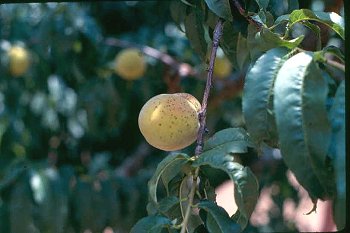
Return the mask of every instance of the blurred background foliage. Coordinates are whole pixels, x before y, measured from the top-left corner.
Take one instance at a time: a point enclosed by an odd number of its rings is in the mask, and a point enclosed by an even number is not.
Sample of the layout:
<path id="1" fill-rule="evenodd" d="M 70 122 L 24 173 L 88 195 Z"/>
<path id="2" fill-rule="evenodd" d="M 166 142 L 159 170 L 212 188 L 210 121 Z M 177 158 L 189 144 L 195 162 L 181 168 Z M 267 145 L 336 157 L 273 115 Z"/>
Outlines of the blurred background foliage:
<path id="1" fill-rule="evenodd" d="M 0 4 L 0 228 L 0 232 L 28 233 L 35 232 L 51 233 L 68 232 L 83 232 L 88 229 L 93 232 L 102 232 L 108 225 L 116 232 L 128 232 L 135 222 L 146 215 L 147 191 L 147 181 L 166 152 L 155 149 L 146 144 L 138 128 L 137 119 L 141 107 L 148 99 L 157 94 L 171 92 L 188 92 L 201 100 L 205 75 L 179 75 L 173 68 L 151 57 L 146 57 L 148 66 L 146 74 L 141 79 L 134 81 L 123 80 L 114 73 L 112 67 L 115 56 L 122 48 L 105 43 L 108 37 L 152 47 L 171 56 L 181 63 L 187 63 L 204 74 L 205 69 L 181 30 L 174 24 L 169 7 L 169 1 L 128 1 L 84 3 L 44 3 Z M 273 185 L 279 187 L 272 197 L 279 209 L 279 214 L 271 213 L 269 222 L 265 227 L 248 226 L 244 232 L 279 231 L 295 230 L 294 224 L 284 222 L 281 210 L 285 199 L 290 198 L 298 202 L 297 191 L 289 184 L 285 174 L 287 170 L 280 157 L 270 149 L 265 150 L 258 162 L 256 152 L 252 151 L 249 157 L 241 158 L 243 163 L 250 166 L 259 179 L 261 189 Z M 210 134 L 227 127 L 244 126 L 241 110 L 240 92 L 242 88 L 244 73 L 235 70 L 226 80 L 216 80 L 209 104 L 208 125 Z M 24 46 L 30 54 L 30 68 L 26 73 L 14 78 L 9 71 L 7 51 L 14 45 Z M 334 11 L 343 15 L 342 1 L 300 1 L 300 8 Z M 279 15 L 287 11 L 279 1 L 274 1 L 272 13 Z M 215 184 L 218 185 L 228 178 L 218 173 Z M 186 151 L 190 156 L 194 151 L 191 145 Z M 325 38 L 323 43 L 327 43 L 330 38 Z"/>

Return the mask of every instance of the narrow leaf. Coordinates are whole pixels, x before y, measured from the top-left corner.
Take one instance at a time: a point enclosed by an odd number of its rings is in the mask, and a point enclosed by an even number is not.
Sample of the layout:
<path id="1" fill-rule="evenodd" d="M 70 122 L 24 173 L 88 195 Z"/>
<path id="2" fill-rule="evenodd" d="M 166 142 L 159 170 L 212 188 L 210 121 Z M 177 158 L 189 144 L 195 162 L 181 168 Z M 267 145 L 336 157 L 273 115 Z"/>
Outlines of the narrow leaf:
<path id="1" fill-rule="evenodd" d="M 332 152 L 333 152 L 334 167 L 336 179 L 337 195 L 333 204 L 334 208 L 334 219 L 337 226 L 338 231 L 345 227 L 346 219 L 345 220 L 346 212 L 346 171 L 345 134 L 345 81 L 342 81 L 338 88 L 335 96 L 334 103 L 331 109 L 330 113 L 333 131 L 332 134 L 332 142 L 331 147 L 333 148 Z"/>
<path id="2" fill-rule="evenodd" d="M 175 23 L 178 28 L 183 32 L 184 32 L 184 29 L 181 28 L 181 23 L 183 23 L 185 19 L 186 15 L 186 8 L 187 8 L 185 4 L 184 4 L 179 1 L 172 1 L 170 4 L 170 12 L 171 16 Z"/>
<path id="3" fill-rule="evenodd" d="M 224 52 L 227 57 L 228 57 L 233 66 L 234 67 L 238 67 L 236 57 L 237 59 L 237 45 L 238 35 L 239 35 L 238 31 L 234 30 L 233 25 L 231 22 L 227 21 L 223 23 L 223 34 L 220 41 L 220 46 Z"/>
<path id="4" fill-rule="evenodd" d="M 345 62 L 345 56 L 341 49 L 337 47 L 333 46 L 328 46 L 326 47 L 325 47 L 320 51 L 315 52 L 314 55 L 314 59 L 318 61 L 325 62 L 326 58 L 325 56 L 327 52 L 335 56 L 341 60 L 343 62 Z"/>
<path id="5" fill-rule="evenodd" d="M 185 154 L 177 153 L 179 154 L 171 154 L 169 155 L 159 163 L 155 172 L 153 176 L 148 183 L 149 193 L 151 201 L 152 201 L 157 204 L 157 188 L 159 180 L 162 178 L 164 186 L 168 189 L 168 184 L 172 178 L 173 179 L 181 170 L 181 167 L 189 161 L 189 157 Z"/>
<path id="6" fill-rule="evenodd" d="M 231 13 L 229 0 L 205 0 L 206 3 L 210 10 L 212 11 L 218 16 L 226 20 L 231 21 L 233 20 L 232 14 Z"/>
<path id="7" fill-rule="evenodd" d="M 244 37 L 243 37 L 241 33 L 239 33 L 237 41 L 237 52 L 236 57 L 239 69 L 242 70 L 246 62 L 248 57 L 249 57 L 249 51 L 247 45 L 247 39 Z"/>
<path id="8" fill-rule="evenodd" d="M 266 50 L 265 51 L 272 48 L 282 46 L 280 47 L 285 47 L 291 49 L 292 49 L 298 46 L 302 41 L 304 37 L 305 36 L 300 36 L 296 38 L 289 40 L 285 40 L 281 38 L 278 34 L 274 33 L 267 28 L 263 28 L 259 33 L 258 31 L 258 39 L 260 36 L 261 42 L 261 47 Z"/>
<path id="9" fill-rule="evenodd" d="M 243 128 L 227 128 L 216 133 L 210 138 L 205 142 L 204 149 L 203 147 L 204 152 L 209 151 L 214 149 L 218 149 L 223 147 L 229 149 L 225 152 L 230 153 L 246 153 L 247 151 L 247 147 L 254 147 L 254 144 L 251 142 L 247 133 Z"/>
<path id="10" fill-rule="evenodd" d="M 255 1 L 258 5 L 260 9 L 264 9 L 264 11 L 267 7 L 269 3 L 269 0 L 255 0 Z"/>
<path id="11" fill-rule="evenodd" d="M 205 211 L 207 213 L 206 215 L 202 214 L 199 215 L 204 216 L 205 216 L 204 222 L 209 232 L 210 233 L 230 233 L 241 232 L 241 228 L 240 227 L 236 222 L 231 219 L 225 210 L 221 207 L 212 202 L 207 200 L 203 200 L 198 204 L 198 208 L 199 206 L 201 212 Z"/>
<path id="12" fill-rule="evenodd" d="M 234 190 L 235 195 L 234 198 L 239 210 L 239 214 L 236 219 L 237 219 L 237 223 L 241 226 L 241 230 L 245 228 L 247 224 L 251 214 L 255 207 L 257 201 L 258 195 L 258 183 L 256 178 L 248 167 L 244 167 L 240 164 L 235 162 L 233 156 L 227 154 L 221 153 L 207 153 L 205 152 L 199 156 L 197 160 L 194 161 L 193 166 L 196 167 L 207 165 L 213 168 L 219 169 L 227 173 L 231 180 L 235 183 L 234 187 L 235 191 Z"/>
<path id="13" fill-rule="evenodd" d="M 22 175 L 16 182 L 14 186 L 12 187 L 11 192 L 9 204 L 9 210 L 10 212 L 9 217 L 9 221 L 11 229 L 10 233 L 21 233 L 25 232 L 32 233 L 38 233 L 39 231 L 34 224 L 33 214 L 33 210 L 34 204 L 32 198 L 31 190 L 29 185 L 28 176 Z"/>
<path id="14" fill-rule="evenodd" d="M 189 204 L 189 196 L 191 188 L 193 182 L 192 180 L 192 176 L 185 176 L 181 183 L 179 192 L 180 198 L 180 205 L 182 217 L 184 218 L 186 210 Z M 187 225 L 187 232 L 191 233 L 194 232 L 197 227 L 203 223 L 198 215 L 194 213 L 192 208 L 191 207 L 191 211 L 188 224 Z"/>
<path id="15" fill-rule="evenodd" d="M 172 224 L 170 220 L 168 218 L 160 216 L 150 216 L 143 218 L 136 223 L 132 228 L 130 232 L 131 233 L 161 233 L 163 228 L 170 228 L 170 227 Z"/>
<path id="16" fill-rule="evenodd" d="M 342 39 L 345 39 L 345 35 L 344 28 L 345 26 L 343 18 L 337 14 L 333 12 L 314 12 L 310 10 L 306 9 L 302 9 L 298 10 L 294 10 L 291 14 L 287 15 L 283 15 L 277 18 L 274 24 L 278 24 L 284 21 L 289 20 L 289 24 L 288 27 L 292 27 L 295 24 L 300 22 L 301 23 L 306 22 L 304 21 L 311 20 L 316 21 L 322 23 L 326 25 L 336 32 Z"/>
<path id="17" fill-rule="evenodd" d="M 300 184 L 306 189 L 313 200 L 317 198 L 324 199 L 333 195 L 333 185 L 334 181 L 325 164 L 327 151 L 330 144 L 330 125 L 328 121 L 326 109 L 326 100 L 328 91 L 327 84 L 323 77 L 321 72 L 314 61 L 311 53 L 299 53 L 288 60 L 284 63 L 277 76 L 274 89 L 274 108 L 282 155 L 285 162 L 288 167 L 295 175 Z"/>
<path id="18" fill-rule="evenodd" d="M 205 39 L 205 32 L 203 26 L 203 20 L 202 11 L 195 9 L 189 13 L 185 18 L 184 23 L 186 35 L 191 44 L 191 45 L 196 52 L 200 57 L 204 62 L 207 54 L 207 43 Z"/>
<path id="19" fill-rule="evenodd" d="M 275 79 L 279 70 L 288 57 L 288 50 L 285 48 L 274 48 L 262 55 L 248 72 L 245 79 L 245 83 L 242 101 L 242 108 L 248 132 L 254 141 L 259 145 L 263 142 L 265 142 L 271 146 L 276 147 L 278 142 L 278 138 L 272 106 L 273 104 L 273 88 Z M 265 65 L 269 63 L 269 67 Z"/>

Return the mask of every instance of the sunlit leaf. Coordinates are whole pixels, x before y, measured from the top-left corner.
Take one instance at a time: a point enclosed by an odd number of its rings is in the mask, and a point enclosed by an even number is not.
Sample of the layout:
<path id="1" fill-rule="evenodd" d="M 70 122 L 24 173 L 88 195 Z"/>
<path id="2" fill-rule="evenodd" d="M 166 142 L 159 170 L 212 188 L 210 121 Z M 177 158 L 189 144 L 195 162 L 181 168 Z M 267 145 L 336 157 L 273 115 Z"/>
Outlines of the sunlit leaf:
<path id="1" fill-rule="evenodd" d="M 220 150 L 221 152 L 228 153 L 245 153 L 248 151 L 248 147 L 254 147 L 254 144 L 251 142 L 247 133 L 243 128 L 227 128 L 216 133 L 205 142 L 203 150 L 204 152 L 202 153 L 216 153 L 216 150 Z"/>
<path id="2" fill-rule="evenodd" d="M 331 151 L 334 162 L 334 167 L 336 179 L 337 195 L 333 204 L 334 212 L 334 220 L 337 225 L 337 230 L 340 230 L 344 228 L 346 223 L 346 183 L 346 156 L 345 133 L 345 81 L 342 81 L 338 88 L 334 101 L 333 105 L 330 112 L 330 116 L 332 125 L 332 136 Z"/>
<path id="3" fill-rule="evenodd" d="M 287 26 L 291 27 L 295 24 L 298 23 L 302 23 L 309 20 L 316 21 L 322 23 L 326 25 L 336 32 L 342 39 L 345 39 L 344 28 L 345 26 L 343 18 L 336 13 L 332 12 L 315 12 L 308 9 L 302 9 L 298 10 L 294 10 L 289 16 L 283 15 L 281 16 L 276 19 L 275 24 L 277 24 L 283 21 L 288 20 L 289 20 L 289 25 Z"/>
<path id="4" fill-rule="evenodd" d="M 320 51 L 315 52 L 314 55 L 314 59 L 323 62 L 325 62 L 326 59 L 325 55 L 327 54 L 331 54 L 335 56 L 341 60 L 343 62 L 345 62 L 345 56 L 343 52 L 340 48 L 333 46 L 326 46 Z"/>
<path id="5" fill-rule="evenodd" d="M 278 143 L 278 138 L 273 111 L 273 88 L 275 79 L 279 70 L 288 57 L 288 50 L 285 48 L 275 48 L 270 50 L 261 56 L 250 69 L 246 75 L 242 101 L 242 107 L 247 129 L 251 137 L 259 146 L 261 142 L 265 142 L 272 146 L 276 146 Z M 269 63 L 269 67 L 265 65 Z"/>
<path id="6" fill-rule="evenodd" d="M 282 37 L 266 28 L 264 28 L 260 31 L 262 32 L 259 32 L 257 37 L 261 39 L 260 43 L 262 43 L 261 46 L 263 48 L 266 50 L 272 48 L 281 46 L 284 47 L 291 49 L 292 49 L 298 46 L 302 41 L 304 37 L 305 36 L 300 36 L 296 38 L 289 40 L 284 40 Z"/>
<path id="7" fill-rule="evenodd" d="M 311 198 L 314 199 L 319 198 L 324 199 L 334 196 L 334 180 L 326 165 L 326 157 L 330 141 L 331 128 L 327 117 L 326 106 L 326 102 L 328 86 L 315 62 L 311 53 L 299 53 L 286 61 L 278 72 L 274 88 L 274 107 L 276 120 L 282 155 L 285 162 L 288 167 L 295 175 L 300 184 L 308 191 Z"/>

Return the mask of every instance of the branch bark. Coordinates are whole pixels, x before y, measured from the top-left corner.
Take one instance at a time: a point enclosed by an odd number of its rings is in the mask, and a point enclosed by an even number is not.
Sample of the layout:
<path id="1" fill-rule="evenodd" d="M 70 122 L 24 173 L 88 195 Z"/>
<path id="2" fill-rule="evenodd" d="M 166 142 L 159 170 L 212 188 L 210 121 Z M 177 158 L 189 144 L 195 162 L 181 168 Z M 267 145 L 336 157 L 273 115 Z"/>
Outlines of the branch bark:
<path id="1" fill-rule="evenodd" d="M 211 52 L 207 77 L 206 86 L 204 92 L 201 109 L 199 115 L 200 127 L 198 132 L 197 143 L 195 150 L 195 156 L 199 156 L 203 150 L 203 141 L 204 135 L 206 131 L 206 119 L 207 105 L 210 92 L 212 85 L 214 65 L 217 51 L 219 44 L 220 39 L 222 35 L 223 23 L 220 19 L 215 26 L 214 32 Z M 180 233 L 186 233 L 187 229 L 187 225 L 190 217 L 194 198 L 196 192 L 198 175 L 199 173 L 199 168 L 196 169 L 193 175 L 193 179 L 192 185 L 189 196 L 189 203 L 186 209 L 185 215 L 182 224 Z"/>
<path id="2" fill-rule="evenodd" d="M 238 11 L 249 23 L 253 25 L 260 31 L 262 27 L 262 24 L 259 22 L 254 20 L 251 16 L 247 15 L 245 11 L 241 5 L 238 0 L 232 0 L 232 2 L 235 7 Z"/>
<path id="3" fill-rule="evenodd" d="M 202 153 L 203 147 L 203 142 L 204 134 L 206 130 L 206 116 L 208 99 L 212 85 L 213 75 L 214 66 L 216 55 L 216 54 L 219 44 L 220 39 L 222 35 L 223 23 L 220 19 L 215 27 L 213 37 L 212 48 L 210 58 L 206 85 L 203 97 L 201 108 L 199 115 L 200 127 L 198 133 L 197 141 L 197 145 L 195 151 L 195 155 L 197 156 Z"/>

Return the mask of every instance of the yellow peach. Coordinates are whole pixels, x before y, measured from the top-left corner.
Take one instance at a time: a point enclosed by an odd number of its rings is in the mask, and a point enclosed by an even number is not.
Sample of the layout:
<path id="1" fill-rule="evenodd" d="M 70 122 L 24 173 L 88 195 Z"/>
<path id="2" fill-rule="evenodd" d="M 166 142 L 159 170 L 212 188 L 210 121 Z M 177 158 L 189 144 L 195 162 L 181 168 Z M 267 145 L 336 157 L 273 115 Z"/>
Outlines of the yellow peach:
<path id="1" fill-rule="evenodd" d="M 12 46 L 8 52 L 9 62 L 9 70 L 11 74 L 12 75 L 16 77 L 23 75 L 28 69 L 30 63 L 29 54 L 26 49 L 20 46 Z"/>
<path id="2" fill-rule="evenodd" d="M 122 78 L 126 80 L 135 80 L 141 78 L 144 74 L 146 70 L 146 63 L 144 58 L 143 55 L 140 50 L 132 48 L 127 48 L 129 49 L 125 49 L 118 53 L 115 59 L 115 65 L 114 69 L 116 73 L 117 74 Z"/>
<path id="3" fill-rule="evenodd" d="M 142 108 L 139 115 L 138 122 L 140 130 L 148 143 L 157 148 L 166 151 L 173 151 L 182 149 L 190 145 L 197 139 L 197 135 L 199 128 L 199 123 L 198 114 L 201 106 L 197 99 L 191 95 L 186 93 L 176 93 L 174 94 L 162 94 L 155 96 L 146 102 Z"/>

